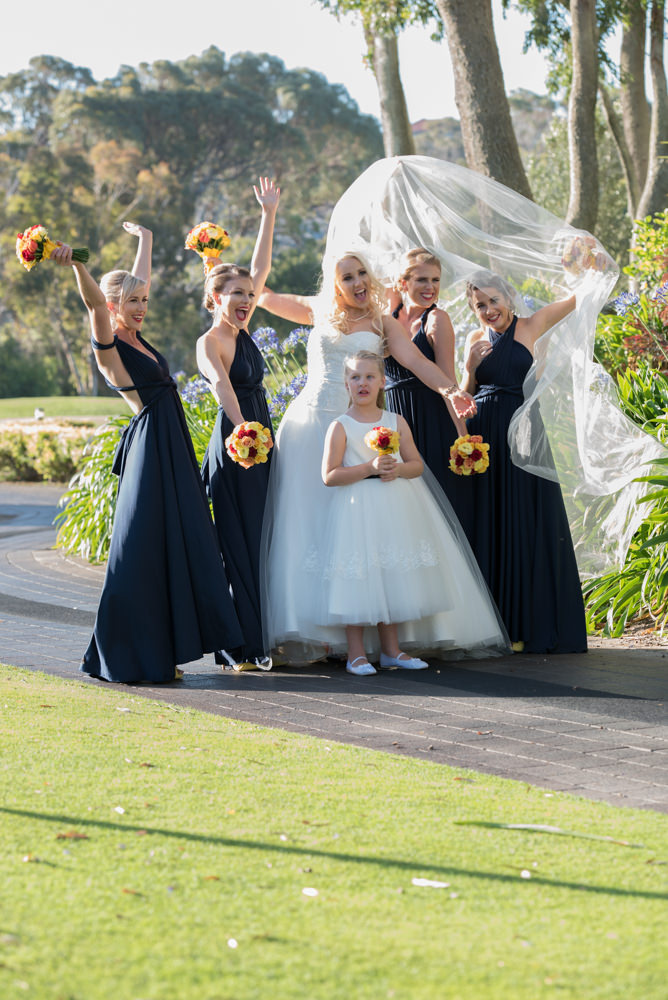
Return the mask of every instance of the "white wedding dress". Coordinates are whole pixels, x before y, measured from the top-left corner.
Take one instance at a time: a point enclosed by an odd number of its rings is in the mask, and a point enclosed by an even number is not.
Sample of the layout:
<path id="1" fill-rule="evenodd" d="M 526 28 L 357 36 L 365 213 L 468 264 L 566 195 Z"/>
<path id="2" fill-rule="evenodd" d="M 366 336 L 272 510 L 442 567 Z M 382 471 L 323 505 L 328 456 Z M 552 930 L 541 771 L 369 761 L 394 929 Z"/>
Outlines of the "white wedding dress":
<path id="1" fill-rule="evenodd" d="M 376 501 L 390 501 L 389 485 L 373 479 L 348 488 L 325 486 L 320 475 L 326 430 L 349 406 L 343 379 L 344 358 L 361 350 L 379 351 L 380 338 L 370 330 L 342 335 L 333 330 L 313 328 L 307 347 L 308 377 L 305 388 L 287 410 L 276 436 L 263 534 L 263 617 L 266 649 L 278 650 L 289 662 L 301 663 L 346 650 L 345 625 L 356 621 L 344 619 L 359 601 L 358 622 L 397 621 L 402 648 L 421 651 L 440 650 L 456 655 L 493 655 L 507 650 L 507 637 L 470 549 L 448 501 L 436 481 L 428 472 L 417 480 L 401 480 L 392 495 L 391 509 L 375 508 Z M 400 585 L 388 588 L 399 600 L 383 611 L 375 574 L 358 577 L 360 551 L 384 539 L 384 561 L 394 561 L 397 577 L 410 570 Z M 334 589 L 342 596 L 348 589 L 355 599 L 341 613 L 327 609 Z M 356 495 L 364 500 L 365 526 L 350 518 L 349 500 Z M 377 630 L 369 627 L 364 638 L 369 656 L 378 652 Z M 364 541 L 358 532 L 373 531 L 373 539 Z M 383 423 L 395 421 L 394 414 L 383 413 Z"/>
<path id="2" fill-rule="evenodd" d="M 378 353 L 381 345 L 380 337 L 372 331 L 361 331 L 345 335 L 329 327 L 313 327 L 307 345 L 307 382 L 301 393 L 289 406 L 282 420 L 276 436 L 263 529 L 263 578 L 264 604 L 262 612 L 266 649 L 279 649 L 291 662 L 306 662 L 326 655 L 329 641 L 322 629 L 317 629 L 308 617 L 309 604 L 305 590 L 313 586 L 314 574 L 317 581 L 317 553 L 332 492 L 321 480 L 321 464 L 326 433 L 330 424 L 349 405 L 343 378 L 344 360 L 348 356 L 364 349 Z"/>

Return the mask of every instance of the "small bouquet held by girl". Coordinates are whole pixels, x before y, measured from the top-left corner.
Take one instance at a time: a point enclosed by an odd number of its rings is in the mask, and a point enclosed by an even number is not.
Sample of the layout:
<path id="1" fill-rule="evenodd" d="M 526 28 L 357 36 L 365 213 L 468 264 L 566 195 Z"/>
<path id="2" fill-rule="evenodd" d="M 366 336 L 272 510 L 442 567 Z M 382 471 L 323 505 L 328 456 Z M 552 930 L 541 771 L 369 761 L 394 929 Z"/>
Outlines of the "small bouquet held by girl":
<path id="1" fill-rule="evenodd" d="M 363 676 L 377 673 L 366 653 L 380 647 L 380 668 L 422 670 L 428 662 L 402 650 L 401 645 L 411 644 L 414 649 L 446 647 L 506 649 L 506 639 L 472 555 L 445 496 L 437 485 L 434 492 L 423 480 L 424 465 L 406 419 L 383 409 L 384 359 L 371 351 L 361 351 L 345 360 L 345 384 L 352 404 L 328 429 L 322 464 L 322 479 L 327 486 L 337 487 L 328 509 L 319 549 L 312 557 L 322 585 L 313 588 L 313 621 L 326 632 L 333 651 L 347 647 L 347 672 Z"/>

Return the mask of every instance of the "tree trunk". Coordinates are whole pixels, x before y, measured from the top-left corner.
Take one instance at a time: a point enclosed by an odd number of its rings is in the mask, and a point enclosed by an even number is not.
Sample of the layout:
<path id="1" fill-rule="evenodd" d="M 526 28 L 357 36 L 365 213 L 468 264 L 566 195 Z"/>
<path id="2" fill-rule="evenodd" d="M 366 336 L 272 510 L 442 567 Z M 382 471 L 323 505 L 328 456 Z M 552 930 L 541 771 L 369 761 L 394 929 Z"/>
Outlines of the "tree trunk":
<path id="1" fill-rule="evenodd" d="M 645 183 L 648 168 L 650 129 L 650 112 L 645 90 L 645 43 L 647 20 L 646 0 L 629 0 L 622 36 L 620 59 L 620 96 L 624 133 L 633 168 L 630 196 L 633 206 L 631 217 L 635 216 L 635 210 Z"/>
<path id="2" fill-rule="evenodd" d="M 637 209 L 637 216 L 641 218 L 666 209 L 668 202 L 668 97 L 665 68 L 663 59 L 664 37 L 665 0 L 653 0 L 650 23 L 650 65 L 653 95 L 649 147 L 649 162 L 646 181 Z"/>
<path id="3" fill-rule="evenodd" d="M 568 119 L 570 174 L 570 198 L 566 220 L 575 227 L 593 231 L 596 225 L 598 208 L 598 168 L 596 138 L 596 101 L 598 77 L 596 0 L 570 0 L 572 56 L 572 82 L 569 100 Z"/>
<path id="4" fill-rule="evenodd" d="M 460 117 L 466 160 L 469 167 L 494 179 L 530 198 L 532 194 L 522 161 L 511 118 L 494 31 L 491 0 L 436 0 L 436 5 L 444 24 L 453 67 L 455 83 L 455 98 Z"/>
<path id="5" fill-rule="evenodd" d="M 384 150 L 386 157 L 416 154 L 415 146 L 399 69 L 398 45 L 396 33 L 381 32 L 365 26 L 365 34 L 370 53 L 380 101 Z"/>
<path id="6" fill-rule="evenodd" d="M 627 196 L 627 212 L 630 218 L 634 219 L 639 196 L 637 189 L 637 175 L 632 155 L 629 149 L 623 124 L 614 106 L 613 97 L 607 86 L 603 82 L 599 82 L 599 93 L 601 97 L 604 114 L 617 151 L 623 172 Z"/>

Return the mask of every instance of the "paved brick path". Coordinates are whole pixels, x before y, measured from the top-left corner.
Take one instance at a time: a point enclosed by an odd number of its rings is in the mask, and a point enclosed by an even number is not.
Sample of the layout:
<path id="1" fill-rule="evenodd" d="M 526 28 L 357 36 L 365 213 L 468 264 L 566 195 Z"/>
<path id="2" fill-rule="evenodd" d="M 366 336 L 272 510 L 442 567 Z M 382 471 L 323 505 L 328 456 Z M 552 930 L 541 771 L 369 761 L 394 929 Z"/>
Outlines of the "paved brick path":
<path id="1" fill-rule="evenodd" d="M 628 648 L 610 641 L 597 643 L 586 656 L 519 656 L 450 664 L 433 659 L 429 670 L 413 675 L 399 671 L 353 679 L 336 663 L 317 664 L 305 669 L 279 669 L 266 674 L 221 672 L 210 656 L 186 667 L 185 684 L 162 687 L 137 686 L 132 692 L 229 717 L 509 777 L 554 790 L 564 790 L 617 804 L 668 811 L 668 648 Z M 49 485 L 0 484 L 0 661 L 77 679 L 79 659 L 89 639 L 104 571 L 54 550 L 52 521 L 59 490 Z"/>

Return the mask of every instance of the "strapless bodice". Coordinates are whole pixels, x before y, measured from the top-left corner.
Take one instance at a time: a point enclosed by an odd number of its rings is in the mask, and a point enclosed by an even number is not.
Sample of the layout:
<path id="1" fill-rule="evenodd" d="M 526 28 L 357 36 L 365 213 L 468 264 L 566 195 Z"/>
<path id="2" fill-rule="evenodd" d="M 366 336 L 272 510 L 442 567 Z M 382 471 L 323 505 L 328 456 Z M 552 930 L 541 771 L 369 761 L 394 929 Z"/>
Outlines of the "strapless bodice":
<path id="1" fill-rule="evenodd" d="M 374 331 L 359 331 L 346 335 L 340 334 L 330 328 L 322 328 L 314 327 L 309 336 L 307 347 L 308 376 L 306 384 L 299 398 L 309 405 L 332 411 L 337 415 L 348 407 L 347 394 L 344 383 L 344 360 L 362 349 L 380 353 L 381 339 Z"/>

